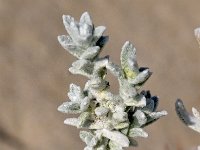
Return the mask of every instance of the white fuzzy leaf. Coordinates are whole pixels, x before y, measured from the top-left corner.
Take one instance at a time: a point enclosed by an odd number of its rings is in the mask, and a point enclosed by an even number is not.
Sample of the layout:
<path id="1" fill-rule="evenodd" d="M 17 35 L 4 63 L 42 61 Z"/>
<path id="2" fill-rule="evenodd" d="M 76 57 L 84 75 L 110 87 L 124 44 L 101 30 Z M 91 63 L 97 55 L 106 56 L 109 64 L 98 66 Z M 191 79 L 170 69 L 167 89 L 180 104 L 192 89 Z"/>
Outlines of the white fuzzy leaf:
<path id="1" fill-rule="evenodd" d="M 102 131 L 102 135 L 107 138 L 111 140 L 119 145 L 123 147 L 128 147 L 130 142 L 129 140 L 125 135 L 118 131 L 110 131 L 106 129 L 103 129 Z"/>
<path id="2" fill-rule="evenodd" d="M 134 138 L 135 137 L 142 137 L 147 138 L 148 136 L 148 134 L 141 128 L 131 128 L 129 131 L 129 136 Z"/>
<path id="3" fill-rule="evenodd" d="M 74 102 L 64 102 L 63 104 L 58 107 L 58 111 L 65 113 L 67 113 L 76 114 L 81 112 L 80 109 L 80 103 Z"/>
<path id="4" fill-rule="evenodd" d="M 125 43 L 122 48 L 121 55 L 121 63 L 122 69 L 123 69 L 125 73 L 127 78 L 130 79 L 132 79 L 136 77 L 139 72 L 139 70 L 136 58 L 136 50 L 134 46 L 128 41 L 126 42 Z"/>
<path id="5" fill-rule="evenodd" d="M 75 45 L 71 38 L 71 37 L 64 35 L 60 35 L 62 36 L 58 36 L 58 40 L 62 47 L 69 52 L 69 53 L 78 58 L 81 56 L 84 51 L 84 50 L 79 47 L 80 46 Z"/>
<path id="6" fill-rule="evenodd" d="M 70 91 L 68 93 L 68 97 L 69 97 L 71 101 L 78 102 L 80 102 L 83 97 L 83 94 L 79 85 L 78 87 L 77 85 L 72 83 L 71 85 L 70 83 Z"/>
<path id="7" fill-rule="evenodd" d="M 64 124 L 73 126 L 78 127 L 79 121 L 77 118 L 67 118 L 64 122 Z"/>
<path id="8" fill-rule="evenodd" d="M 86 143 L 88 147 L 89 146 L 92 147 L 96 145 L 98 141 L 96 137 L 94 137 L 96 136 L 91 133 L 86 131 L 80 131 L 80 137 L 82 140 L 82 141 Z"/>
<path id="9" fill-rule="evenodd" d="M 134 114 L 133 117 L 134 115 L 134 126 L 139 127 L 140 127 L 146 123 L 147 121 L 147 119 L 145 115 L 141 110 L 137 110 Z"/>
<path id="10" fill-rule="evenodd" d="M 84 12 L 81 16 L 80 19 L 80 23 L 83 24 L 87 24 L 92 26 L 93 24 L 90 16 L 88 12 Z"/>

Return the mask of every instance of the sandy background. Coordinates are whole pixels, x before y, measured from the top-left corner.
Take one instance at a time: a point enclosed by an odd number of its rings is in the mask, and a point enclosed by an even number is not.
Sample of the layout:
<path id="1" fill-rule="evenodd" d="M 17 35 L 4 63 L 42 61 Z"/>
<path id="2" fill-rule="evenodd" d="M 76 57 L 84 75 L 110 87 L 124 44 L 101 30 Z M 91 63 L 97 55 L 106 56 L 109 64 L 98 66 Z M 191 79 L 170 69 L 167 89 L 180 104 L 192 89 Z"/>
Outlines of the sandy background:
<path id="1" fill-rule="evenodd" d="M 84 145 L 79 139 L 78 130 L 72 127 L 63 125 L 63 121 L 68 116 L 64 114 L 57 112 L 57 108 L 63 101 L 67 100 L 67 93 L 69 85 L 72 81 L 83 86 L 86 79 L 79 76 L 73 76 L 67 70 L 75 59 L 61 47 L 57 41 L 57 35 L 66 34 L 61 18 L 62 14 L 69 14 L 78 19 L 84 11 L 88 11 L 91 15 L 96 25 L 105 25 L 107 28 L 106 34 L 110 36 L 110 41 L 104 49 L 103 55 L 111 54 L 111 60 L 118 63 L 121 47 L 126 40 L 132 41 L 136 45 L 138 58 L 140 66 L 148 66 L 154 74 L 146 84 L 143 89 L 150 89 L 153 94 L 159 95 L 160 99 L 159 109 L 166 109 L 170 114 L 145 129 L 149 134 L 149 139 L 139 139 L 139 147 L 129 149 L 142 150 L 190 150 L 200 143 L 200 135 L 185 127 L 177 118 L 174 109 L 174 102 L 179 97 L 183 99 L 189 111 L 193 105 L 200 110 L 200 50 L 196 41 L 193 35 L 193 29 L 200 25 L 200 0 L 86 0 L 61 0 L 57 1 L 53 0 L 0 0 L 0 150 L 79 150 L 83 149 Z M 116 83 L 116 79 L 111 78 L 111 86 Z M 114 85 L 113 91 L 117 91 L 117 85 Z"/>

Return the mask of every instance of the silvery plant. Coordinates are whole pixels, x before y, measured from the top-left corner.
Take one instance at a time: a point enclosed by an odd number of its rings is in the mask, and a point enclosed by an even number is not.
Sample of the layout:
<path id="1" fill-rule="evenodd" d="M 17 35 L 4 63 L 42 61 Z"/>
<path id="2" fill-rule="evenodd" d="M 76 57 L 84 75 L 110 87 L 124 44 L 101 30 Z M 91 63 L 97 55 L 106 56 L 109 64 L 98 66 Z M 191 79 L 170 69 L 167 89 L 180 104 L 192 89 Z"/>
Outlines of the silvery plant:
<path id="1" fill-rule="evenodd" d="M 81 15 L 79 23 L 72 17 L 68 15 L 63 15 L 63 23 L 69 35 L 64 35 L 58 36 L 58 40 L 62 47 L 77 59 L 68 70 L 73 74 L 81 75 L 89 79 L 88 80 L 83 88 L 75 84 L 70 84 L 68 95 L 69 100 L 58 107 L 58 111 L 70 114 L 78 114 L 77 118 L 68 118 L 63 122 L 68 125 L 74 126 L 80 129 L 84 129 L 80 133 L 80 138 L 86 145 L 85 150 L 123 150 L 124 147 L 135 146 L 137 145 L 136 137 L 148 137 L 148 134 L 142 129 L 146 126 L 157 120 L 161 117 L 167 115 L 167 111 L 157 111 L 157 108 L 159 100 L 157 96 L 152 96 L 150 91 L 142 91 L 141 88 L 143 85 L 149 78 L 152 74 L 148 68 L 138 66 L 135 47 L 128 41 L 123 45 L 121 53 L 121 66 L 114 64 L 109 58 L 109 56 L 101 57 L 100 53 L 108 40 L 108 36 L 103 36 L 106 27 L 100 26 L 95 27 L 88 13 L 86 12 Z M 106 79 L 106 75 L 108 71 L 115 77 L 118 79 L 119 85 L 119 94 L 113 94 L 110 90 L 110 84 Z"/>
<path id="2" fill-rule="evenodd" d="M 192 115 L 187 111 L 184 105 L 182 100 L 178 99 L 175 104 L 175 109 L 178 116 L 183 123 L 193 130 L 199 133 L 200 133 L 200 113 L 197 109 L 193 107 L 192 110 Z M 200 28 L 198 28 L 194 30 L 194 33 L 196 38 L 199 45 L 200 47 Z M 200 150 L 200 146 L 199 145 L 198 150 Z"/>

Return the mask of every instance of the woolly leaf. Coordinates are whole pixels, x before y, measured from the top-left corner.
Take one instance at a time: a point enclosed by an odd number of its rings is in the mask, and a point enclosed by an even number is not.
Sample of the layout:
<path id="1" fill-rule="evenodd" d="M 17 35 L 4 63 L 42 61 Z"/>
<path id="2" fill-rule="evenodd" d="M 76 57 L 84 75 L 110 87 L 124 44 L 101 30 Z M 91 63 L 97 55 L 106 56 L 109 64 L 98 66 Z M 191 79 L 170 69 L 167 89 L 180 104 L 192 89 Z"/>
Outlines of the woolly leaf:
<path id="1" fill-rule="evenodd" d="M 134 46 L 128 41 L 126 42 L 125 43 L 122 48 L 121 55 L 121 64 L 123 71 L 124 69 L 125 74 L 128 79 L 134 79 L 137 75 L 139 72 L 139 70 L 136 58 L 136 50 Z"/>
<path id="2" fill-rule="evenodd" d="M 70 83 L 70 91 L 68 93 L 68 97 L 69 97 L 71 101 L 77 102 L 81 102 L 79 101 L 83 98 L 83 94 L 82 94 L 80 86 L 78 86 L 72 83 L 71 85 Z"/>
<path id="3" fill-rule="evenodd" d="M 86 143 L 86 145 L 92 147 L 96 145 L 98 141 L 96 137 L 94 137 L 96 136 L 91 133 L 86 131 L 80 131 L 80 139 L 81 137 L 82 141 Z"/>
<path id="4" fill-rule="evenodd" d="M 141 127 L 143 127 L 151 124 L 160 118 L 167 115 L 168 113 L 165 111 L 162 111 L 158 112 L 154 112 L 146 114 L 148 119 L 147 118 L 147 123 Z"/>
<path id="5" fill-rule="evenodd" d="M 148 134 L 141 128 L 131 128 L 129 131 L 129 135 L 127 136 L 132 137 L 134 138 L 135 137 L 142 137 L 147 138 L 148 136 Z"/>
<path id="6" fill-rule="evenodd" d="M 89 127 L 91 123 L 91 116 L 89 112 L 85 112 L 81 113 L 81 114 L 78 118 L 79 121 L 78 126 L 79 127 Z"/>
<path id="7" fill-rule="evenodd" d="M 71 38 L 71 37 L 64 35 L 60 35 L 62 36 L 58 36 L 58 40 L 62 47 L 69 52 L 69 53 L 78 58 L 80 58 L 80 57 L 84 51 L 79 46 L 75 45 Z"/>
<path id="8" fill-rule="evenodd" d="M 87 110 L 90 104 L 90 98 L 88 97 L 84 97 L 86 98 L 82 99 L 80 106 L 80 109 L 82 112 Z"/>
<path id="9" fill-rule="evenodd" d="M 65 27 L 65 28 L 72 39 L 74 41 L 76 41 L 77 36 L 78 38 L 79 31 L 77 22 L 74 21 L 76 20 L 72 17 L 68 15 L 64 15 L 62 16 L 63 20 L 63 23 Z"/>
<path id="10" fill-rule="evenodd" d="M 114 142 L 123 147 L 128 147 L 130 142 L 128 138 L 123 134 L 118 131 L 110 131 L 106 129 L 103 129 L 102 131 L 102 135 L 107 138 Z"/>
<path id="11" fill-rule="evenodd" d="M 75 44 L 80 46 L 87 47 L 92 44 L 91 43 L 93 31 L 93 25 L 90 24 L 92 24 L 88 13 L 84 13 L 81 18 L 81 22 L 80 23 L 76 22 L 74 18 L 70 16 L 63 15 L 63 23 L 68 33 L 72 39 Z"/>
<path id="12" fill-rule="evenodd" d="M 146 116 L 141 110 L 137 110 L 134 114 L 133 117 L 134 115 L 134 122 L 133 123 L 134 127 L 140 127 L 145 124 L 146 124 L 147 120 Z"/>
<path id="13" fill-rule="evenodd" d="M 64 102 L 63 104 L 58 107 L 58 111 L 65 113 L 67 113 L 76 114 L 81 112 L 80 107 L 80 103 L 74 102 Z"/>
<path id="14" fill-rule="evenodd" d="M 78 127 L 79 121 L 77 118 L 67 118 L 64 122 L 64 124 L 73 126 Z"/>
<path id="15" fill-rule="evenodd" d="M 81 15 L 80 20 L 80 24 L 87 24 L 93 26 L 93 24 L 90 16 L 88 12 L 85 12 Z"/>

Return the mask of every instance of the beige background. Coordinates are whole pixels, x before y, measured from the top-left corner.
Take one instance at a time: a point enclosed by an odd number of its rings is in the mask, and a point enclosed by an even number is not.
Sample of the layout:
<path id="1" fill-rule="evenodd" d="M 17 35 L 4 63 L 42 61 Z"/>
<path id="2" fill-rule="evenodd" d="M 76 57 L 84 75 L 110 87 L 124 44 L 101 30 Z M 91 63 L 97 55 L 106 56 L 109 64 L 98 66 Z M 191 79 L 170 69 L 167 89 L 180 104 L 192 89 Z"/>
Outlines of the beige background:
<path id="1" fill-rule="evenodd" d="M 62 34 L 67 34 L 63 26 L 61 18 L 62 14 L 69 14 L 78 19 L 83 11 L 88 11 L 91 15 L 96 25 L 105 25 L 107 28 L 106 34 L 110 36 L 110 40 L 101 55 L 111 55 L 112 61 L 119 63 L 120 48 L 126 40 L 132 41 L 136 45 L 138 58 L 140 66 L 146 66 L 150 67 L 154 74 L 146 84 L 143 89 L 150 89 L 153 94 L 159 95 L 160 99 L 159 110 L 165 109 L 169 112 L 168 116 L 147 127 L 146 130 L 149 134 L 149 138 L 145 139 L 139 139 L 139 147 L 129 149 L 142 150 L 189 150 L 200 144 L 200 134 L 194 132 L 183 125 L 176 116 L 174 109 L 174 102 L 179 97 L 183 99 L 189 111 L 193 105 L 200 110 L 200 50 L 196 41 L 193 35 L 193 29 L 200 25 L 200 0 L 86 0 L 12 0 L 0 0 L 0 150 L 79 150 L 83 149 L 84 145 L 79 139 L 78 130 L 72 127 L 63 125 L 63 120 L 70 116 L 57 112 L 57 108 L 63 101 L 67 100 L 67 93 L 70 82 L 79 83 L 82 87 L 87 79 L 77 76 L 71 75 L 67 70 L 75 59 L 60 46 L 57 41 L 57 35 Z M 109 76 L 114 91 L 117 92 L 116 80 Z"/>

